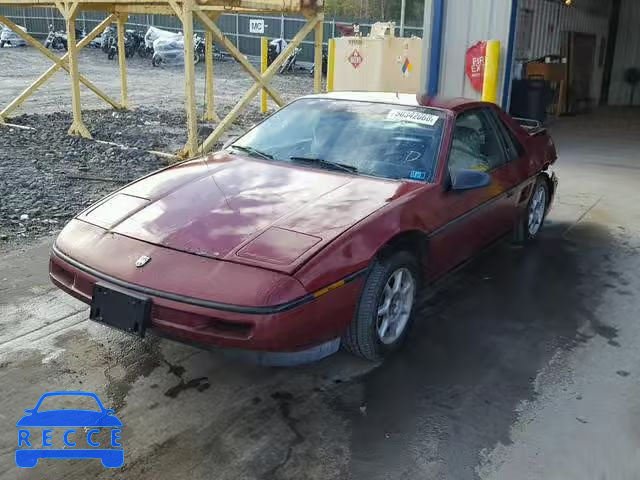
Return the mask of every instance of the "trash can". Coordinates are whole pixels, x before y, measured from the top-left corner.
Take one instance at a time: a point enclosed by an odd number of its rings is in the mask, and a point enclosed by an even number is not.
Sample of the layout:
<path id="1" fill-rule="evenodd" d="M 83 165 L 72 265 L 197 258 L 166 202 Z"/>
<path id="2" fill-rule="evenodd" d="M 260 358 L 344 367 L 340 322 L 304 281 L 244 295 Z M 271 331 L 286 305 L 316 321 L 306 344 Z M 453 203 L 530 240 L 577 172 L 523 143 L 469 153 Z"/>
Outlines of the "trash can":
<path id="1" fill-rule="evenodd" d="M 513 80 L 511 97 L 510 112 L 512 116 L 534 119 L 544 123 L 546 117 L 546 110 L 550 100 L 551 94 L 551 89 L 548 81 L 539 79 L 522 79 L 520 80 Z"/>

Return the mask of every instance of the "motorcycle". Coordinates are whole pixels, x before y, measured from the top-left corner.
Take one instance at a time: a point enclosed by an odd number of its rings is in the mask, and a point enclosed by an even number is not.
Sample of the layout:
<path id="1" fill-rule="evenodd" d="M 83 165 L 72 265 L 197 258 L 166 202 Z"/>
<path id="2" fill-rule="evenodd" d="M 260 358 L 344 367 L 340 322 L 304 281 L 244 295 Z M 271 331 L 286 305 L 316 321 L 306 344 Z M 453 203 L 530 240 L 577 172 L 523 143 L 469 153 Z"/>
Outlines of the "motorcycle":
<path id="1" fill-rule="evenodd" d="M 322 56 L 322 71 L 323 75 L 326 75 L 328 70 L 328 54 L 326 48 L 323 47 Z M 311 67 L 309 71 L 312 76 L 314 75 L 315 67 L 315 62 Z"/>
<path id="2" fill-rule="evenodd" d="M 215 60 L 220 61 L 227 61 L 233 57 L 228 53 L 220 50 L 218 47 L 214 45 L 213 50 L 213 56 Z"/>
<path id="3" fill-rule="evenodd" d="M 126 30 L 125 33 L 124 45 L 125 49 L 125 58 L 129 58 L 134 55 L 136 51 L 139 51 L 140 45 L 144 43 L 144 38 L 142 34 L 133 30 Z M 118 40 L 117 35 L 111 40 L 108 52 L 108 59 L 111 60 L 116 56 L 118 52 L 117 47 Z"/>
<path id="4" fill-rule="evenodd" d="M 0 48 L 2 48 L 6 45 L 9 45 L 13 47 L 22 46 L 26 45 L 26 43 L 20 36 L 4 25 L 0 24 Z M 19 28 L 26 33 L 27 29 L 24 27 L 18 25 Z"/>
<path id="5" fill-rule="evenodd" d="M 279 39 L 275 39 L 269 43 L 268 47 L 267 58 L 267 65 L 270 66 L 276 59 L 279 55 L 287 46 L 287 42 L 284 39 L 280 38 Z"/>
<path id="6" fill-rule="evenodd" d="M 43 44 L 45 48 L 51 48 L 55 50 L 60 50 L 62 49 L 67 50 L 68 46 L 67 41 L 67 36 L 65 32 L 61 31 L 55 31 L 53 24 L 49 24 L 49 31 L 48 35 Z"/>
<path id="7" fill-rule="evenodd" d="M 101 36 L 101 41 L 100 46 L 102 51 L 106 54 L 108 54 L 115 42 L 117 34 L 115 28 L 109 25 L 103 32 Z"/>
<path id="8" fill-rule="evenodd" d="M 140 45 L 138 49 L 138 55 L 142 58 L 147 58 L 153 55 L 154 51 L 153 46 L 153 42 L 158 38 L 163 35 L 173 35 L 173 33 L 164 31 L 155 27 L 149 27 L 143 37 L 143 40 Z"/>
<path id="9" fill-rule="evenodd" d="M 288 57 L 280 68 L 278 73 L 283 74 L 289 72 L 294 72 L 296 68 L 297 60 L 298 55 L 301 53 L 302 49 L 297 47 L 292 54 Z"/>
<path id="10" fill-rule="evenodd" d="M 194 63 L 197 64 L 201 61 L 205 59 L 206 46 L 204 38 L 194 33 L 194 49 L 195 53 L 194 58 Z"/>
<path id="11" fill-rule="evenodd" d="M 144 45 L 144 35 L 140 32 L 132 30 L 127 30 L 125 40 L 125 47 L 126 57 L 129 58 L 135 55 L 135 53 L 139 51 L 141 45 Z"/>
<path id="12" fill-rule="evenodd" d="M 157 67 L 162 63 L 169 64 L 180 64 L 185 61 L 184 54 L 184 39 L 181 34 L 173 38 L 167 37 L 158 38 L 153 43 L 154 53 L 152 59 L 152 66 Z M 192 59 L 195 64 L 199 63 L 200 59 L 205 57 L 203 53 L 202 55 L 194 49 Z M 194 45 L 199 42 L 203 44 L 197 48 L 199 48 L 204 52 L 204 43 L 200 40 L 198 35 L 194 35 Z"/>

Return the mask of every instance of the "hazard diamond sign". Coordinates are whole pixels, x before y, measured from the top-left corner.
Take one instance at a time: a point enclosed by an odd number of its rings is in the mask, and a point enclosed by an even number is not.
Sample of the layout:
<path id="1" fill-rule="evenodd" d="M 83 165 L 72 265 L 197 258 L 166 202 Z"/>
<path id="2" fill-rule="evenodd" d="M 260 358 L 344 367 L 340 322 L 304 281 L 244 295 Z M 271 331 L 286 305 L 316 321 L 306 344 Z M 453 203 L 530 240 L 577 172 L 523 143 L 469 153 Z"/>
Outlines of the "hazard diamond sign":
<path id="1" fill-rule="evenodd" d="M 358 50 L 357 49 L 353 51 L 353 52 L 348 58 L 349 63 L 356 69 L 363 63 L 364 59 Z"/>

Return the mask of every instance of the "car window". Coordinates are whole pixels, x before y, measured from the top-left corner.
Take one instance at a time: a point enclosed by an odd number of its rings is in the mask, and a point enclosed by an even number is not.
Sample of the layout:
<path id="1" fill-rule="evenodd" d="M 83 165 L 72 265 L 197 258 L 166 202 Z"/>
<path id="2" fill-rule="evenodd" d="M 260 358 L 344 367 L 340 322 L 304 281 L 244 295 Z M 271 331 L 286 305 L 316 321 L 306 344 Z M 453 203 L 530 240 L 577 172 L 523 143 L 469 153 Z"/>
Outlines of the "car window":
<path id="1" fill-rule="evenodd" d="M 58 395 L 56 396 L 48 396 L 43 399 L 38 409 L 38 412 L 57 410 L 75 409 L 80 410 L 101 411 L 101 409 L 94 398 L 90 396 L 80 395 Z"/>
<path id="2" fill-rule="evenodd" d="M 395 179 L 432 180 L 445 122 L 444 112 L 435 109 L 378 103 L 316 98 L 297 100 L 280 110 L 235 142 L 230 148 L 238 147 L 247 152 L 260 152 L 279 162 L 294 163 L 326 169 L 326 164 L 303 162 L 299 159 L 319 159 L 355 168 L 359 174 Z"/>
<path id="3" fill-rule="evenodd" d="M 449 171 L 465 169 L 470 169 L 488 172 L 506 163 L 506 157 L 501 143 L 487 117 L 480 110 L 464 113 L 458 116 L 455 122 L 449 159 Z"/>
<path id="4" fill-rule="evenodd" d="M 524 149 L 523 147 L 513 132 L 499 115 L 492 109 L 487 109 L 486 113 L 489 115 L 493 123 L 497 129 L 504 144 L 509 161 L 514 161 L 524 155 Z"/>

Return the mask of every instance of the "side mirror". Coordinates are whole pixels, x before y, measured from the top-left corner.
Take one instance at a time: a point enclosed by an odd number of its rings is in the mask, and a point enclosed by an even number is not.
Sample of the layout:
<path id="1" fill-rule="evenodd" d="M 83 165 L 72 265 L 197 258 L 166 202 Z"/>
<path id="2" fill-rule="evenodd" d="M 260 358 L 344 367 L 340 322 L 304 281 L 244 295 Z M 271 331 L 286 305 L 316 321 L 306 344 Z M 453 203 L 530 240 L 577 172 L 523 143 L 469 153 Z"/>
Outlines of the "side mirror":
<path id="1" fill-rule="evenodd" d="M 25 409 L 24 412 L 25 413 L 29 414 L 33 413 L 34 409 Z"/>
<path id="2" fill-rule="evenodd" d="M 113 409 L 105 409 L 105 413 L 108 414 L 112 414 L 116 411 Z"/>
<path id="3" fill-rule="evenodd" d="M 489 174 L 485 172 L 475 170 L 463 169 L 455 170 L 450 173 L 451 179 L 452 190 L 459 191 L 483 188 L 489 186 L 491 183 L 491 178 Z"/>

